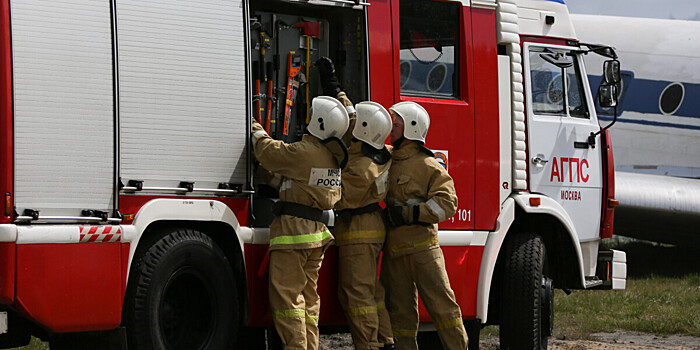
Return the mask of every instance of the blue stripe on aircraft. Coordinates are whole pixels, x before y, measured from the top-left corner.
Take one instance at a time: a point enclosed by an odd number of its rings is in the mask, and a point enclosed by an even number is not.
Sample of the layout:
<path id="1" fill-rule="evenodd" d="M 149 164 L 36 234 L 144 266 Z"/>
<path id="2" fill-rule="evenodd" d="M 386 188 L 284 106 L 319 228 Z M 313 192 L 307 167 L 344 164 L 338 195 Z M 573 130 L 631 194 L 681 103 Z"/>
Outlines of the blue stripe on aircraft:
<path id="1" fill-rule="evenodd" d="M 565 4 L 564 0 L 545 0 L 548 1 L 555 2 L 563 4 Z"/>
<path id="2" fill-rule="evenodd" d="M 675 82 L 634 78 L 633 72 L 623 72 L 623 90 L 620 103 L 618 107 L 618 113 L 628 111 L 649 114 L 655 114 L 662 118 L 664 117 L 659 105 L 660 98 L 665 88 Z M 684 97 L 680 106 L 673 116 L 700 119 L 700 100 L 692 98 L 700 95 L 700 84 L 688 83 L 681 83 L 684 87 Z M 589 75 L 589 81 L 592 87 L 598 86 L 601 80 L 600 76 Z M 599 114 L 607 115 L 611 115 L 611 111 L 601 110 L 600 106 L 595 106 Z"/>

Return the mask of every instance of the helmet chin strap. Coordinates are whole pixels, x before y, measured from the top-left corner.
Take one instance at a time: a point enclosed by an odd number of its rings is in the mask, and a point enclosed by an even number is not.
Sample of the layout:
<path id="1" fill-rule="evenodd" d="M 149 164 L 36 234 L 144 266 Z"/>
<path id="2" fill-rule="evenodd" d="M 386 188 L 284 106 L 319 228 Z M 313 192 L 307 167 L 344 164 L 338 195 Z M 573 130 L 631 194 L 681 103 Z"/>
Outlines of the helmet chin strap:
<path id="1" fill-rule="evenodd" d="M 391 142 L 395 149 L 399 149 L 401 145 L 406 139 L 403 135 L 401 137 L 394 142 L 393 141 Z"/>

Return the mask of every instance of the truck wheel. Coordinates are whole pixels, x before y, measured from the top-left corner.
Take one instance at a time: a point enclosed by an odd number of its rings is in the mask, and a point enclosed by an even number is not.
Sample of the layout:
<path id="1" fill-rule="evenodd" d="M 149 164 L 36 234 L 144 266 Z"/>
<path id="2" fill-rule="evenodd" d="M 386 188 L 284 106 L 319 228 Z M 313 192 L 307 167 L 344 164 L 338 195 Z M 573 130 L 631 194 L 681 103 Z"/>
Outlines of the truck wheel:
<path id="1" fill-rule="evenodd" d="M 134 261 L 131 292 L 127 294 L 127 305 L 125 311 L 129 349 L 145 349 L 168 350 L 175 349 L 197 349 L 201 350 L 230 348 L 237 336 L 238 325 L 238 296 L 231 267 L 223 252 L 209 236 L 191 229 L 179 229 L 164 235 L 154 243 Z"/>
<path id="2" fill-rule="evenodd" d="M 528 233 L 514 235 L 506 244 L 504 248 L 504 266 L 501 283 L 500 306 L 500 330 L 499 334 L 501 349 L 547 349 L 548 337 L 551 333 L 553 317 L 553 305 L 552 280 L 546 277 L 547 267 L 547 259 L 545 246 L 540 235 Z"/>

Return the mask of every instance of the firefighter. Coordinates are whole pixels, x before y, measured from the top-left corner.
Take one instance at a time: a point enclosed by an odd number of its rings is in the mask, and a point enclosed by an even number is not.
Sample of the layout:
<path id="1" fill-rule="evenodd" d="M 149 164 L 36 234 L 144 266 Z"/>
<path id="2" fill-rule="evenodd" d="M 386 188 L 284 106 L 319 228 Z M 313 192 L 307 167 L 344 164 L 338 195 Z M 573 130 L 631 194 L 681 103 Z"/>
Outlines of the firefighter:
<path id="1" fill-rule="evenodd" d="M 391 155 L 384 143 L 391 131 L 392 121 L 389 112 L 377 102 L 361 102 L 356 107 L 357 119 L 352 134 L 353 138 L 349 149 L 348 164 L 343 171 L 342 194 L 341 199 L 336 205 L 337 218 L 335 222 L 334 233 L 339 256 L 339 300 L 345 311 L 348 320 L 355 350 L 380 349 L 394 349 L 389 317 L 384 300 L 384 289 L 377 276 L 378 263 L 386 233 L 379 201 L 384 200 L 391 161 Z"/>
<path id="2" fill-rule="evenodd" d="M 252 136 L 254 153 L 261 166 L 274 173 L 281 175 L 280 198 L 274 209 L 276 216 L 270 227 L 269 276 L 269 294 L 274 323 L 286 350 L 318 349 L 318 323 L 320 308 L 320 299 L 316 289 L 318 276 L 325 250 L 334 238 L 322 221 L 323 210 L 331 210 L 341 197 L 341 161 L 328 145 L 328 141 L 335 140 L 346 132 L 349 121 L 347 111 L 339 101 L 333 98 L 323 96 L 312 99 L 312 116 L 306 133 L 300 142 L 289 144 L 270 138 L 259 123 L 253 121 Z"/>
<path id="3" fill-rule="evenodd" d="M 450 350 L 467 350 L 467 336 L 460 311 L 446 273 L 443 254 L 438 243 L 437 224 L 451 217 L 457 209 L 457 198 L 452 179 L 445 169 L 435 160 L 433 154 L 424 144 L 430 121 L 427 111 L 415 102 L 400 102 L 389 108 L 393 119 L 391 135 L 393 149 L 385 211 L 389 224 L 384 250 L 388 258 L 382 261 L 382 279 L 387 289 L 387 307 L 389 311 L 397 349 L 417 349 L 418 313 L 418 294 L 431 316 L 444 348 Z"/>

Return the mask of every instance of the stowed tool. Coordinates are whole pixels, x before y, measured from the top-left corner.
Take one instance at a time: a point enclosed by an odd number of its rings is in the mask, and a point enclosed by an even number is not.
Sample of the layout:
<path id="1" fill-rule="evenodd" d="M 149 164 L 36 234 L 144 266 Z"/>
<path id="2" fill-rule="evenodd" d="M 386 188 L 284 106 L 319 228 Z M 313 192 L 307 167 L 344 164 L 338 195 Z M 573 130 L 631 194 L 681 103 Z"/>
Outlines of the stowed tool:
<path id="1" fill-rule="evenodd" d="M 285 137 L 289 135 L 289 122 L 292 110 L 295 104 L 295 101 L 300 83 L 300 79 L 299 75 L 301 68 L 301 56 L 292 52 L 288 54 L 287 76 L 286 97 L 284 112 L 283 133 Z"/>
<path id="2" fill-rule="evenodd" d="M 272 81 L 268 74 L 272 70 L 272 66 L 271 62 L 266 62 L 266 51 L 270 46 L 270 34 L 265 30 L 265 25 L 262 21 L 260 15 L 251 19 L 251 30 L 258 30 L 258 41 L 255 46 L 255 50 L 259 51 L 259 61 L 253 62 L 254 88 L 254 94 L 253 98 L 254 106 L 254 112 L 259 123 L 265 127 L 266 132 L 270 132 L 271 99 L 273 98 L 273 92 L 271 87 Z M 260 88 L 261 83 L 267 85 L 267 93 L 263 94 Z M 263 120 L 263 113 L 266 109 L 266 119 Z M 267 109 L 262 101 L 266 99 L 267 105 Z"/>
<path id="3" fill-rule="evenodd" d="M 260 80 L 261 76 L 260 67 L 260 61 L 253 61 L 253 75 L 255 80 L 254 83 L 254 93 L 253 97 L 254 107 L 254 114 L 256 119 L 259 123 L 263 122 L 261 118 L 262 116 L 261 109 Z"/>
<path id="4" fill-rule="evenodd" d="M 311 52 L 313 49 L 312 45 L 314 38 L 319 38 L 320 28 L 320 22 L 306 21 L 293 24 L 293 27 L 300 28 L 302 37 L 302 48 L 306 50 L 305 70 L 305 74 L 307 81 L 310 81 Z M 308 124 L 310 120 L 310 101 L 309 86 L 307 83 L 305 92 L 306 98 L 306 124 Z"/>
<path id="5" fill-rule="evenodd" d="M 268 76 L 265 76 L 267 83 L 267 93 L 266 97 L 267 101 L 266 111 L 265 130 L 269 135 L 271 128 L 271 124 L 275 124 L 275 121 L 272 117 L 272 104 L 274 97 L 273 88 L 273 84 L 272 75 Z M 270 73 L 272 72 L 273 62 L 267 62 L 266 67 L 266 72 Z"/>

